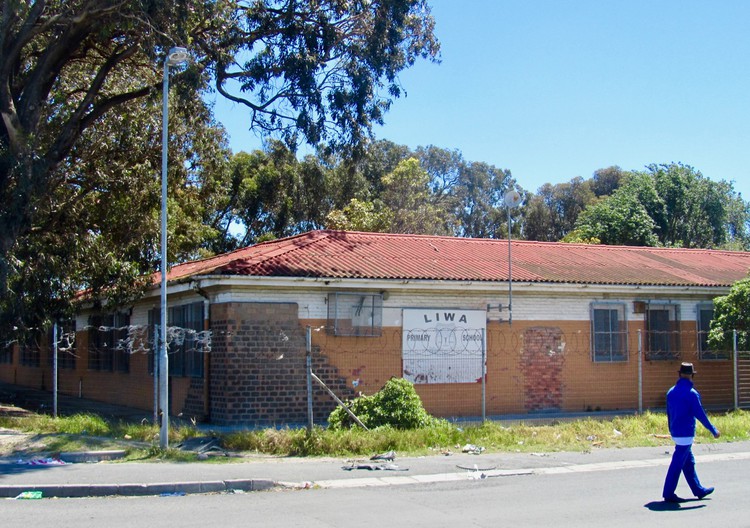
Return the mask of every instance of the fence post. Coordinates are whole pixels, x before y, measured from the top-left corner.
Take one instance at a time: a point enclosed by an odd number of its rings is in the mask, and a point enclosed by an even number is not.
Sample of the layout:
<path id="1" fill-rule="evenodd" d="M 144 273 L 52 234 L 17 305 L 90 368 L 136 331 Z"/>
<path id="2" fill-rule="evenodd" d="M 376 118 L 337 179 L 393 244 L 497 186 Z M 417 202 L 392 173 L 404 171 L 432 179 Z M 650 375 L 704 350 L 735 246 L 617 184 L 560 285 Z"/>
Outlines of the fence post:
<path id="1" fill-rule="evenodd" d="M 311 332 L 311 326 L 306 326 L 306 360 L 307 404 L 307 412 L 308 424 L 307 428 L 308 434 L 312 434 L 314 422 L 313 413 L 313 402 L 312 379 Z"/>
<path id="2" fill-rule="evenodd" d="M 160 324 L 154 324 L 153 340 L 152 344 L 153 366 L 153 422 L 156 426 L 159 422 L 159 364 L 158 341 L 158 337 L 160 334 Z"/>
<path id="3" fill-rule="evenodd" d="M 58 417 L 58 349 L 58 326 L 56 320 L 53 324 L 53 335 L 52 339 L 53 345 L 52 349 L 53 357 L 53 417 L 56 418 Z"/>
<path id="4" fill-rule="evenodd" d="M 482 400 L 481 404 L 482 408 L 482 422 L 484 423 L 486 420 L 486 378 L 487 374 L 486 363 L 486 330 L 482 328 L 482 337 L 483 337 L 481 346 L 482 348 L 482 355 L 481 359 L 482 365 L 482 394 L 481 396 Z"/>
<path id="5" fill-rule="evenodd" d="M 734 408 L 735 410 L 739 409 L 739 386 L 738 363 L 737 338 L 737 331 L 735 328 L 733 331 L 733 362 L 734 384 Z"/>
<path id="6" fill-rule="evenodd" d="M 637 332 L 638 340 L 638 406 L 638 410 L 639 414 L 643 414 L 643 365 L 642 336 L 642 332 L 640 328 Z"/>

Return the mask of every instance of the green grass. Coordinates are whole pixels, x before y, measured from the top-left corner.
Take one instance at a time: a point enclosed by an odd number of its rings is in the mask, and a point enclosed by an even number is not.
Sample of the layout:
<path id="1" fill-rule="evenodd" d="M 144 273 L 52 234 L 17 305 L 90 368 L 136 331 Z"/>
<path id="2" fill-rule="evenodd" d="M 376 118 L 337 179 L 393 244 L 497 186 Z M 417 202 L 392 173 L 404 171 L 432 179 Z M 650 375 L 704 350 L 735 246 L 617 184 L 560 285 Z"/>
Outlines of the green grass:
<path id="1" fill-rule="evenodd" d="M 387 426 L 367 431 L 356 428 L 337 430 L 315 427 L 310 435 L 306 429 L 267 429 L 222 434 L 201 432 L 191 425 L 170 427 L 170 446 L 189 438 L 209 434 L 221 437 L 223 448 L 233 452 L 287 456 L 361 456 L 393 450 L 402 456 L 460 452 L 466 444 L 482 447 L 489 452 L 540 452 L 571 451 L 586 452 L 594 449 L 670 445 L 665 414 L 647 412 L 636 416 L 631 415 L 602 420 L 590 418 L 545 425 L 522 423 L 487 422 L 483 424 L 454 424 L 439 419 L 429 427 L 412 430 L 398 430 Z M 155 425 L 107 421 L 96 415 L 86 414 L 55 418 L 44 415 L 31 414 L 23 417 L 0 417 L 0 426 L 36 434 L 47 452 L 77 451 L 89 449 L 129 448 L 128 460 L 160 460 L 189 461 L 197 459 L 196 455 L 171 448 L 165 451 L 159 448 L 159 429 Z M 697 441 L 701 443 L 750 440 L 750 412 L 736 411 L 729 413 L 711 415 L 712 420 L 723 434 L 717 441 L 699 425 Z"/>

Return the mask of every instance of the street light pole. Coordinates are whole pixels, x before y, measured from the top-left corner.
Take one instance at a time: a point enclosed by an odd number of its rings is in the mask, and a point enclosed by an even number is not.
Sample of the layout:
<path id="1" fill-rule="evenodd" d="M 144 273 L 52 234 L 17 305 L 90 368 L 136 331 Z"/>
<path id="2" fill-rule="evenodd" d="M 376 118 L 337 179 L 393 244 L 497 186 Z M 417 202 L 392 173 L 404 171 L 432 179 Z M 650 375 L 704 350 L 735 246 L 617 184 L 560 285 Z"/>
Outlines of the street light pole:
<path id="1" fill-rule="evenodd" d="M 167 323 L 167 184 L 168 162 L 168 106 L 169 68 L 186 63 L 188 59 L 187 49 L 180 47 L 175 47 L 170 49 L 164 61 L 163 74 L 162 142 L 161 206 L 161 265 L 160 319 L 159 362 L 158 374 L 160 393 L 159 397 L 161 414 L 160 447 L 165 450 L 168 446 L 169 418 L 168 383 Z"/>
<path id="2" fill-rule="evenodd" d="M 509 325 L 512 325 L 512 288 L 511 239 L 511 209 L 519 205 L 522 198 L 519 192 L 511 190 L 504 195 L 504 200 L 507 210 L 508 236 L 508 310 L 509 314 L 508 319 Z"/>

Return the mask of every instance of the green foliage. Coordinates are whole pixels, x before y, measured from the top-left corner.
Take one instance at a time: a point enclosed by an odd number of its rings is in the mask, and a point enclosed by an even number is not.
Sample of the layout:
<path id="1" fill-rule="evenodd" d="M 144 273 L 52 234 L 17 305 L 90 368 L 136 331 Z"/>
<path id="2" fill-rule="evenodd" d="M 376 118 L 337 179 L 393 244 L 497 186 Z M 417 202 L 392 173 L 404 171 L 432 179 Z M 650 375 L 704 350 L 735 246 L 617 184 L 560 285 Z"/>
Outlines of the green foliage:
<path id="1" fill-rule="evenodd" d="M 737 329 L 737 346 L 739 350 L 745 351 L 750 350 L 750 276 L 733 284 L 728 294 L 714 299 L 714 315 L 712 320 L 708 337 L 708 346 L 715 350 L 732 350 L 734 345 L 733 340 L 733 331 Z"/>
<path id="2" fill-rule="evenodd" d="M 412 383 L 402 378 L 391 378 L 380 391 L 370 396 L 362 395 L 354 399 L 348 406 L 366 427 L 373 428 L 388 426 L 399 429 L 410 429 L 426 427 L 432 423 L 433 419 L 425 410 L 419 397 Z M 347 428 L 355 425 L 346 411 L 338 406 L 329 417 L 329 427 L 334 430 Z"/>
<path id="3" fill-rule="evenodd" d="M 440 454 L 459 451 L 468 444 L 482 447 L 491 452 L 519 452 L 590 451 L 597 448 L 609 448 L 670 445 L 666 414 L 647 412 L 640 415 L 627 415 L 604 419 L 593 417 L 551 423 L 495 422 L 456 424 L 443 420 L 431 419 L 427 425 L 414 429 L 400 429 L 387 425 L 366 431 L 357 427 L 325 428 L 315 427 L 310 434 L 304 429 L 264 429 L 220 434 L 223 447 L 231 451 L 286 456 L 363 456 L 393 450 L 402 455 Z M 91 418 L 70 417 L 77 425 L 67 424 L 68 417 L 56 420 L 40 415 L 24 417 L 0 417 L 0 426 L 45 434 L 36 439 L 46 441 L 46 447 L 37 447 L 41 452 L 113 448 L 125 448 L 133 451 L 128 459 L 167 459 L 177 461 L 197 461 L 196 455 L 172 448 L 162 451 L 157 444 L 158 428 L 154 426 L 111 424 L 109 433 L 103 436 L 92 436 L 83 426 L 91 428 Z M 723 435 L 718 441 L 700 427 L 696 436 L 701 442 L 744 441 L 750 439 L 750 411 L 741 410 L 710 416 Z M 200 433 L 193 427 L 175 427 L 170 430 L 170 446 Z M 62 434 L 61 430 L 80 430 L 80 434 Z M 121 441 L 125 434 L 132 437 L 126 442 Z"/>
<path id="4" fill-rule="evenodd" d="M 352 198 L 347 206 L 340 210 L 337 209 L 330 212 L 326 218 L 326 229 L 372 232 L 389 232 L 392 220 L 392 212 L 384 208 L 380 202 L 378 206 L 376 203 L 363 201 L 356 198 Z"/>
<path id="5" fill-rule="evenodd" d="M 589 206 L 581 213 L 576 222 L 575 229 L 575 237 L 585 240 L 599 239 L 602 244 L 613 245 L 626 245 L 655 246 L 659 242 L 655 232 L 656 224 L 649 214 L 647 204 L 659 203 L 649 178 L 639 177 L 632 177 L 627 180 L 626 184 L 619 188 L 610 196 Z"/>
<path id="6" fill-rule="evenodd" d="M 570 182 L 554 185 L 546 184 L 539 189 L 536 195 L 531 196 L 527 201 L 525 208 L 524 232 L 528 240 L 547 241 L 556 241 L 560 240 L 572 231 L 579 216 L 584 209 L 595 201 L 591 180 L 575 177 Z"/>
<path id="7" fill-rule="evenodd" d="M 686 247 L 693 248 L 746 248 L 748 243 L 748 221 L 750 217 L 747 204 L 732 190 L 732 185 L 724 181 L 713 182 L 691 167 L 677 162 L 666 165 L 650 165 L 645 172 L 623 173 L 611 170 L 604 173 L 598 171 L 592 184 L 601 200 L 593 202 L 578 216 L 574 232 L 567 240 L 599 240 L 604 244 Z M 613 187 L 616 180 L 619 186 Z"/>
<path id="8" fill-rule="evenodd" d="M 318 191 L 323 173 L 313 164 L 304 165 L 277 157 L 249 182 L 230 178 L 226 140 L 203 96 L 213 89 L 246 110 L 248 126 L 266 133 L 277 133 L 289 146 L 301 139 L 315 145 L 325 140 L 331 150 L 353 150 L 370 135 L 373 124 L 379 123 L 392 100 L 402 95 L 398 74 L 421 58 L 435 60 L 440 52 L 427 0 L 390 0 L 367 2 L 261 0 L 256 2 L 160 2 L 89 0 L 8 2 L 1 18 L 0 85 L 7 87 L 0 95 L 4 118 L 0 122 L 0 327 L 5 335 L 43 331 L 53 319 L 69 316 L 77 307 L 71 301 L 81 289 L 115 307 L 141 295 L 148 281 L 138 277 L 155 271 L 158 258 L 161 150 L 161 95 L 165 51 L 176 44 L 188 47 L 193 56 L 187 67 L 169 70 L 169 262 L 173 263 L 235 248 L 240 242 L 229 232 L 241 211 L 248 222 L 251 243 L 270 232 L 279 237 L 321 224 L 327 210 L 314 219 L 324 196 Z"/>

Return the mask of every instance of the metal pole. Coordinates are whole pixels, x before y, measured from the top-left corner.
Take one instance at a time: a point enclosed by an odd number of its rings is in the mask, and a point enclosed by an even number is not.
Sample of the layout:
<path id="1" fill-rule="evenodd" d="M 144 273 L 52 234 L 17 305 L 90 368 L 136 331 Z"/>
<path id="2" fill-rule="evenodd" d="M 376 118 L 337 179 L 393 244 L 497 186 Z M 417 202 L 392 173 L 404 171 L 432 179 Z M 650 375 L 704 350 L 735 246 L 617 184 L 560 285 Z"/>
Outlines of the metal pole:
<path id="1" fill-rule="evenodd" d="M 486 333 L 485 329 L 482 329 L 482 359 L 481 357 L 482 363 L 482 421 L 485 422 L 486 420 L 486 379 L 487 375 L 486 362 Z"/>
<path id="2" fill-rule="evenodd" d="M 161 266 L 160 315 L 159 370 L 161 422 L 160 437 L 160 447 L 165 450 L 168 446 L 169 412 L 168 389 L 167 321 L 167 193 L 168 141 L 168 98 L 169 76 L 169 61 L 165 58 L 163 72 L 162 143 L 161 205 Z"/>
<path id="3" fill-rule="evenodd" d="M 737 337 L 737 331 L 735 328 L 733 331 L 733 360 L 734 382 L 734 409 L 737 410 L 739 409 L 739 383 L 738 360 Z"/>
<path id="4" fill-rule="evenodd" d="M 169 416 L 168 385 L 167 323 L 167 199 L 168 135 L 168 107 L 169 67 L 186 63 L 188 59 L 188 51 L 181 47 L 175 47 L 170 49 L 164 61 L 163 72 L 162 138 L 161 208 L 161 276 L 160 345 L 159 354 L 160 358 L 159 367 L 160 398 L 161 416 L 160 447 L 165 450 L 168 446 Z"/>
<path id="5" fill-rule="evenodd" d="M 510 207 L 507 207 L 508 235 L 508 280 L 509 300 L 508 304 L 509 320 L 509 325 L 512 325 L 512 285 L 511 242 L 511 216 Z"/>
<path id="6" fill-rule="evenodd" d="M 642 342 L 642 334 L 641 329 L 638 329 L 638 411 L 641 415 L 643 412 L 643 365 Z"/>
<path id="7" fill-rule="evenodd" d="M 308 434 L 312 434 L 314 424 L 313 409 L 312 373 L 311 334 L 311 326 L 306 326 L 306 360 L 307 394 L 307 402 Z"/>
<path id="8" fill-rule="evenodd" d="M 53 417 L 57 419 L 58 413 L 58 326 L 56 321 L 53 325 L 53 334 L 52 338 L 53 344 L 52 348 L 53 356 Z"/>
<path id="9" fill-rule="evenodd" d="M 152 338 L 153 364 L 153 424 L 155 425 L 159 424 L 159 359 L 160 351 L 159 344 L 160 340 L 159 338 L 161 325 L 157 324 L 154 324 L 154 332 Z"/>

